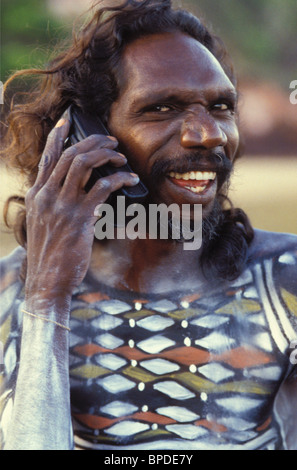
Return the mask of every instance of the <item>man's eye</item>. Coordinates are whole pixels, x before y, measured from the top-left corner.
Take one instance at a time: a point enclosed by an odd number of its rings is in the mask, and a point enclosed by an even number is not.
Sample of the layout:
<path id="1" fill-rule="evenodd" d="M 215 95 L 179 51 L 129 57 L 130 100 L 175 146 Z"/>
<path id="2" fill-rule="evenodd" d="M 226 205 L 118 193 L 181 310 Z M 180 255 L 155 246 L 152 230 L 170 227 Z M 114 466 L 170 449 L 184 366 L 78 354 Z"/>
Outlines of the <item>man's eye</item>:
<path id="1" fill-rule="evenodd" d="M 216 103 L 213 107 L 214 110 L 225 111 L 229 111 L 233 112 L 234 111 L 234 107 L 230 102 L 230 104 L 222 102 L 223 103 Z"/>
<path id="2" fill-rule="evenodd" d="M 164 105 L 157 105 L 153 107 L 152 106 L 151 110 L 156 112 L 163 113 L 171 111 L 172 108 L 170 106 Z"/>
<path id="3" fill-rule="evenodd" d="M 228 110 L 229 108 L 227 104 L 223 103 L 219 104 L 218 105 L 217 103 L 216 108 L 219 108 L 221 110 Z"/>

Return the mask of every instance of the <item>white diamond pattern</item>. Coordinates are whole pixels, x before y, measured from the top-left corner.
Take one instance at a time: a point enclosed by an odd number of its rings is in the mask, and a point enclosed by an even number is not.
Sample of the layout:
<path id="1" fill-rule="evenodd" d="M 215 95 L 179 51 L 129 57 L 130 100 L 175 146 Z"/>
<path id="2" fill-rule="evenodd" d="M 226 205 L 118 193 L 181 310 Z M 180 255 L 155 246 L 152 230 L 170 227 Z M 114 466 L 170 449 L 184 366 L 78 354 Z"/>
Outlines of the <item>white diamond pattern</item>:
<path id="1" fill-rule="evenodd" d="M 179 400 L 185 400 L 196 397 L 194 396 L 196 395 L 184 387 L 174 381 L 168 380 L 169 381 L 164 381 L 154 384 L 153 388 L 171 397 L 172 398 Z"/>
<path id="2" fill-rule="evenodd" d="M 114 349 L 118 347 L 124 343 L 124 341 L 119 338 L 112 335 L 108 333 L 104 333 L 106 334 L 102 334 L 96 337 L 96 342 L 97 340 L 98 344 L 105 348 L 110 349 Z"/>
<path id="3" fill-rule="evenodd" d="M 268 333 L 264 332 L 263 332 L 256 335 L 253 338 L 253 343 L 260 348 L 266 351 L 271 352 L 272 352 L 273 349 L 271 341 L 269 336 Z"/>
<path id="4" fill-rule="evenodd" d="M 249 321 L 258 325 L 265 326 L 266 324 L 265 319 L 263 313 L 258 313 L 260 314 L 252 314 L 248 316 L 248 319 Z"/>
<path id="5" fill-rule="evenodd" d="M 147 317 L 138 321 L 137 320 L 137 325 L 140 327 L 148 330 L 154 332 L 163 330 L 174 324 L 174 320 L 170 318 L 166 318 L 159 315 L 154 315 Z"/>
<path id="6" fill-rule="evenodd" d="M 110 427 L 110 428 L 104 431 L 108 434 L 110 434 L 120 436 L 130 436 L 149 429 L 149 425 L 140 422 L 134 421 L 123 421 L 121 422 L 116 424 Z"/>
<path id="7" fill-rule="evenodd" d="M 218 383 L 222 381 L 235 375 L 234 372 L 231 371 L 220 364 L 218 363 L 210 363 L 212 364 L 207 364 L 198 368 L 199 373 L 200 373 L 212 381 L 216 383 Z"/>
<path id="8" fill-rule="evenodd" d="M 116 370 L 124 366 L 127 362 L 126 360 L 114 354 L 106 354 L 102 355 L 99 355 L 95 357 L 95 361 L 103 367 L 106 368 L 113 370 Z"/>
<path id="9" fill-rule="evenodd" d="M 156 335 L 156 336 L 151 337 L 138 343 L 137 346 L 144 351 L 151 354 L 155 354 L 160 352 L 170 347 L 175 345 L 174 341 L 168 338 L 164 337 L 160 335 Z"/>
<path id="10" fill-rule="evenodd" d="M 227 349 L 231 349 L 235 343 L 234 339 L 227 336 L 218 332 L 214 331 L 207 336 L 201 339 L 195 341 L 195 344 L 202 347 L 211 351 L 222 351 Z"/>
<path id="11" fill-rule="evenodd" d="M 210 433 L 206 429 L 199 426 L 191 425 L 192 424 L 186 425 L 172 424 L 174 425 L 167 425 L 166 428 L 168 431 L 173 432 L 181 437 L 181 438 L 186 439 L 192 440 L 200 438 L 205 436 Z"/>
<path id="12" fill-rule="evenodd" d="M 106 390 L 114 394 L 129 390 L 135 387 L 136 385 L 135 383 L 122 376 L 117 374 L 113 374 L 106 377 L 102 379 L 97 380 L 97 383 L 100 385 Z"/>
<path id="13" fill-rule="evenodd" d="M 279 380 L 282 372 L 280 367 L 278 366 L 266 366 L 265 368 L 261 367 L 260 369 L 249 369 L 249 374 L 255 377 L 258 377 L 267 380 Z"/>
<path id="14" fill-rule="evenodd" d="M 69 364 L 75 433 L 96 448 L 139 448 L 143 445 L 147 448 L 178 448 L 185 444 L 185 448 L 227 447 L 264 448 L 282 446 L 279 430 L 267 404 L 272 403 L 277 385 L 291 368 L 279 351 L 284 336 L 294 327 L 294 313 L 291 308 L 295 293 L 291 292 L 293 298 L 282 296 L 282 290 L 289 285 L 280 283 L 280 263 L 293 265 L 296 261 L 292 253 L 279 253 L 277 257 L 249 264 L 250 268 L 234 281 L 226 282 L 206 292 L 194 289 L 183 292 L 176 285 L 176 292 L 166 298 L 139 292 L 122 292 L 101 285 L 91 296 L 88 281 L 74 291 L 71 304 L 70 360 Z M 5 380 L 9 382 L 2 409 L 4 442 L 12 408 L 10 374 L 16 374 L 19 360 L 23 315 L 21 311 L 23 294 L 19 294 L 19 282 L 4 293 L 4 316 L 0 321 L 5 330 L 4 359 Z M 6 309 L 11 307 L 11 318 L 7 316 Z"/>
<path id="15" fill-rule="evenodd" d="M 195 420 L 199 418 L 199 415 L 196 414 L 186 408 L 182 407 L 174 406 L 170 406 L 166 407 L 161 407 L 156 410 L 159 414 L 169 417 L 179 422 L 190 422 Z"/>
<path id="16" fill-rule="evenodd" d="M 139 409 L 134 405 L 120 401 L 114 401 L 100 408 L 100 411 L 115 417 L 121 417 L 126 416 L 135 412 Z"/>
<path id="17" fill-rule="evenodd" d="M 236 417 L 232 417 L 228 416 L 230 417 L 224 417 L 219 419 L 218 422 L 231 429 L 235 431 L 245 431 L 251 429 L 255 426 L 255 422 L 249 422 L 245 420 Z"/>
<path id="18" fill-rule="evenodd" d="M 166 360 L 158 358 L 157 359 L 147 360 L 140 363 L 141 366 L 149 371 L 159 375 L 165 374 L 176 371 L 180 369 L 180 367 L 176 364 L 167 360 Z"/>
<path id="19" fill-rule="evenodd" d="M 177 305 L 172 302 L 165 299 L 155 302 L 151 302 L 147 304 L 146 303 L 146 308 L 149 309 L 162 313 L 168 313 L 168 312 L 176 309 L 177 307 Z"/>
<path id="20" fill-rule="evenodd" d="M 221 398 L 216 400 L 216 403 L 220 406 L 235 414 L 237 413 L 246 412 L 251 410 L 259 406 L 262 402 L 260 399 L 248 398 L 249 397 L 239 396 L 235 396 L 233 397 Z"/>
<path id="21" fill-rule="evenodd" d="M 118 318 L 107 314 L 104 314 L 92 321 L 91 324 L 96 328 L 101 329 L 107 331 L 111 330 L 119 326 L 123 323 L 123 320 L 122 320 Z"/>
<path id="22" fill-rule="evenodd" d="M 104 300 L 99 303 L 98 306 L 102 312 L 109 313 L 107 314 L 113 315 L 117 315 L 121 313 L 129 311 L 131 309 L 130 305 L 124 302 L 117 300 Z"/>
<path id="23" fill-rule="evenodd" d="M 222 325 L 228 322 L 230 318 L 218 315 L 208 315 L 201 318 L 198 318 L 192 321 L 191 320 L 191 324 L 205 328 L 214 328 Z"/>

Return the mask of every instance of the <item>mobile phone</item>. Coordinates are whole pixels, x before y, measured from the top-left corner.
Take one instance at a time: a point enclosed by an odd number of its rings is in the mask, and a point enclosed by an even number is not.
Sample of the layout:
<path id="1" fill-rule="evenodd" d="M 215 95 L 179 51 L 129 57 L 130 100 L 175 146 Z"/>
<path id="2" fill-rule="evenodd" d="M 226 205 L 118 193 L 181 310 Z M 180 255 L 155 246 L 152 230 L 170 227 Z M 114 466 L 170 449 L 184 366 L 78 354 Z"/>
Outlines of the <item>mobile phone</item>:
<path id="1" fill-rule="evenodd" d="M 82 112 L 82 110 L 76 106 L 72 105 L 68 109 L 68 115 L 71 123 L 69 135 L 65 142 L 65 148 L 75 144 L 91 135 L 95 134 L 110 135 L 99 116 L 92 115 Z M 93 169 L 90 178 L 84 189 L 88 192 L 93 186 L 99 178 L 111 175 L 117 172 L 121 172 L 126 171 L 133 174 L 133 171 L 127 162 L 126 164 L 118 168 L 108 164 Z M 124 187 L 117 191 L 115 195 L 121 195 L 125 196 L 127 205 L 142 202 L 148 194 L 148 191 L 144 184 L 140 181 L 137 185 L 130 187 Z"/>

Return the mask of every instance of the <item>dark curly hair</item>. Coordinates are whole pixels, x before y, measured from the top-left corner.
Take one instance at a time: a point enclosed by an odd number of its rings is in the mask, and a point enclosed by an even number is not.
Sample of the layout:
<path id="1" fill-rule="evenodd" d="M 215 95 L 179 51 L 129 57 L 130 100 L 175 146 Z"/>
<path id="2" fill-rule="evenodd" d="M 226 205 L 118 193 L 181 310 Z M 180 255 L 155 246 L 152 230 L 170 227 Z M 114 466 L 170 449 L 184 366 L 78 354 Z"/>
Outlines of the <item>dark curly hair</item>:
<path id="1" fill-rule="evenodd" d="M 91 20 L 77 33 L 73 32 L 72 44 L 50 62 L 44 70 L 34 69 L 18 71 L 6 82 L 5 89 L 16 78 L 31 75 L 37 77 L 38 83 L 20 104 L 12 104 L 7 119 L 7 129 L 4 136 L 1 154 L 9 165 L 22 171 L 29 187 L 33 185 L 37 174 L 38 163 L 45 145 L 48 134 L 67 107 L 73 102 L 84 111 L 98 114 L 107 122 L 111 105 L 117 99 L 119 92 L 119 71 L 123 51 L 127 44 L 142 36 L 157 33 L 179 31 L 191 36 L 205 46 L 218 60 L 232 82 L 236 87 L 236 79 L 231 61 L 221 40 L 212 34 L 198 18 L 183 9 L 174 9 L 171 0 L 128 0 L 115 6 L 106 6 L 96 3 Z M 206 243 L 202 260 L 206 270 L 213 275 L 228 279 L 237 277 L 247 258 L 248 246 L 253 237 L 253 230 L 246 215 L 240 209 L 234 209 L 231 204 L 231 209 L 223 210 L 224 216 L 215 237 Z M 6 224 L 13 229 L 17 242 L 26 248 L 26 215 L 23 197 L 13 196 L 6 202 L 4 213 Z M 21 204 L 21 209 L 10 225 L 8 221 L 8 208 L 13 201 Z M 222 209 L 228 198 L 222 193 L 219 198 Z"/>

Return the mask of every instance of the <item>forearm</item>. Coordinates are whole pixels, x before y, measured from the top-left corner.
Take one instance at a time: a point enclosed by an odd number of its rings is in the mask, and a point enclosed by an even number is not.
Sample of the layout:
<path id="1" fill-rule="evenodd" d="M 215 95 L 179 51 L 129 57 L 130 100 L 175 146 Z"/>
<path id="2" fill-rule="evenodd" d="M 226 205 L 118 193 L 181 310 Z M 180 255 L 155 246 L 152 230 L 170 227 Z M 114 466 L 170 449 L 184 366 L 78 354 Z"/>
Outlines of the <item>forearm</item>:
<path id="1" fill-rule="evenodd" d="M 84 189 L 93 168 L 110 163 L 115 166 L 120 167 L 126 163 L 126 158 L 115 150 L 118 144 L 114 137 L 99 135 L 92 135 L 64 151 L 64 143 L 69 133 L 70 121 L 64 116 L 50 133 L 38 166 L 38 173 L 34 184 L 25 195 L 27 239 L 26 310 L 34 315 L 43 316 L 44 320 L 24 314 L 20 362 L 15 393 L 13 415 L 6 446 L 7 449 L 69 449 L 72 445 L 72 438 L 70 432 L 70 407 L 68 345 L 68 331 L 53 323 L 44 319 L 50 319 L 65 326 L 69 320 L 69 307 L 72 293 L 82 282 L 89 267 L 94 239 L 95 209 L 99 202 L 107 201 L 111 194 L 124 186 L 134 186 L 139 180 L 129 172 L 117 172 L 107 177 L 100 178 L 87 193 Z M 71 226 L 76 220 L 76 230 Z"/>
<path id="2" fill-rule="evenodd" d="M 5 450 L 63 450 L 72 449 L 69 378 L 68 339 L 69 331 L 55 324 L 24 314 L 20 363 L 15 393 L 13 414 Z M 55 319 L 53 312 L 47 312 L 47 318 Z"/>

